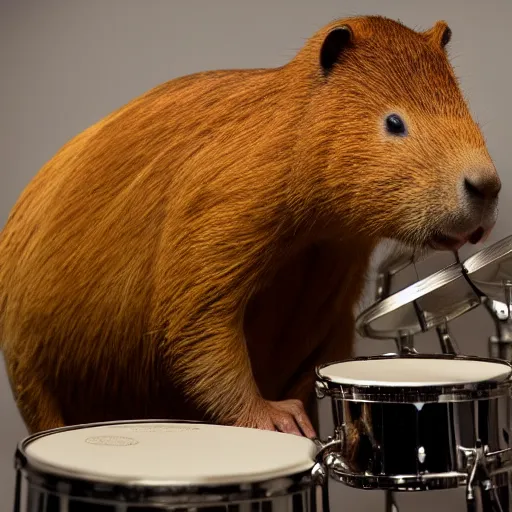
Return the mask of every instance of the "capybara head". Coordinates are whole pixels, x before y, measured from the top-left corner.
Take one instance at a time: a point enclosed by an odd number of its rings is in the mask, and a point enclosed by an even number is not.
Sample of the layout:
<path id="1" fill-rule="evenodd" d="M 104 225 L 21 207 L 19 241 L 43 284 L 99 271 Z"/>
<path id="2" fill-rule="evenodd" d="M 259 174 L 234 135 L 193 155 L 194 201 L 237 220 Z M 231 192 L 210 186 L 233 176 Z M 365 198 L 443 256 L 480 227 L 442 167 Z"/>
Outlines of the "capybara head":
<path id="1" fill-rule="evenodd" d="M 317 52 L 317 86 L 312 95 L 307 129 L 316 135 L 311 139 L 322 142 L 304 153 L 304 158 L 315 158 L 319 175 L 314 178 L 321 186 L 321 201 L 334 213 L 341 207 L 344 218 L 354 219 L 353 226 L 377 237 L 393 238 L 419 248 L 433 247 L 439 249 L 455 250 L 467 242 L 476 243 L 489 233 L 496 221 L 498 196 L 501 185 L 481 132 L 469 111 L 446 53 L 446 46 L 452 35 L 446 22 L 439 21 L 426 32 L 416 32 L 395 21 L 380 17 L 361 17 L 336 22 L 317 34 L 316 43 L 308 48 L 308 57 Z"/>

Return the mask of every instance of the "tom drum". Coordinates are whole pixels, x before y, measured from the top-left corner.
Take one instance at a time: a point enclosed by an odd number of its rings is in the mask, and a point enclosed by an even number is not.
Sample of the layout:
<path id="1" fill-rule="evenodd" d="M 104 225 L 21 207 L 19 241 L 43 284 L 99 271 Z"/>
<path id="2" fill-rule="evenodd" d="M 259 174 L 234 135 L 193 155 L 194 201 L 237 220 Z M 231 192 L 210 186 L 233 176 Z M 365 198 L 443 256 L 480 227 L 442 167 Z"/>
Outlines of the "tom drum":
<path id="1" fill-rule="evenodd" d="M 510 398 L 512 367 L 505 361 L 450 355 L 416 355 L 387 355 L 356 359 L 325 365 L 317 369 L 317 394 L 319 398 L 327 397 L 331 399 L 335 431 L 333 439 L 338 441 L 338 449 L 329 455 L 328 468 L 335 479 L 357 488 L 409 491 L 451 488 L 468 484 L 477 465 L 490 472 L 495 485 L 508 485 L 508 479 L 499 474 L 508 471 L 510 459 L 508 402 Z"/>
<path id="2" fill-rule="evenodd" d="M 19 444 L 15 457 L 17 473 L 15 512 L 76 512 L 80 511 L 137 512 L 152 510 L 255 512 L 316 512 L 328 506 L 322 479 L 315 474 L 315 459 L 318 448 L 313 441 L 297 436 L 259 430 L 186 422 L 151 421 L 96 424 L 52 430 L 28 437 Z"/>

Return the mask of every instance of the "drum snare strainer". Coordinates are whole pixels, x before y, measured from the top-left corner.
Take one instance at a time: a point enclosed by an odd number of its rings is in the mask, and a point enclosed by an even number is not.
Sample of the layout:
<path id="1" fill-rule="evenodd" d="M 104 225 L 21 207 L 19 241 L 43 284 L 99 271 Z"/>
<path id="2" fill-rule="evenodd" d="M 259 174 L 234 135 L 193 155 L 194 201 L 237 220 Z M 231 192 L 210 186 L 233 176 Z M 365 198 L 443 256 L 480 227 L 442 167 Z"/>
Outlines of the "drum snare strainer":
<path id="1" fill-rule="evenodd" d="M 475 474 L 486 473 L 495 482 L 497 473 L 508 468 L 510 463 L 508 402 L 510 398 L 512 367 L 503 361 L 451 355 L 391 355 L 355 359 L 326 365 L 317 368 L 317 394 L 319 398 L 327 397 L 331 399 L 335 430 L 332 442 L 338 441 L 338 449 L 332 449 L 326 458 L 332 477 L 353 487 L 399 491 L 410 491 L 451 488 L 467 484 L 469 499 L 475 484 Z"/>

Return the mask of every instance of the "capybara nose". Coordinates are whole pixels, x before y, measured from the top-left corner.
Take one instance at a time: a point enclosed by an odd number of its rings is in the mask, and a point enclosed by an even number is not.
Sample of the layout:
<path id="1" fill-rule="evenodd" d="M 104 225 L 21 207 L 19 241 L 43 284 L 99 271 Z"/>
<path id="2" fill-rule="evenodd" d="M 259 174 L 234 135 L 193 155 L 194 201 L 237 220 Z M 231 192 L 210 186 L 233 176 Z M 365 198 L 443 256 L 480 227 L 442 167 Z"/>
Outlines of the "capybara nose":
<path id="1" fill-rule="evenodd" d="M 469 199 L 474 200 L 479 200 L 492 201 L 496 199 L 501 189 L 501 181 L 496 173 L 485 170 L 486 171 L 474 172 L 465 176 L 464 181 L 465 192 Z"/>

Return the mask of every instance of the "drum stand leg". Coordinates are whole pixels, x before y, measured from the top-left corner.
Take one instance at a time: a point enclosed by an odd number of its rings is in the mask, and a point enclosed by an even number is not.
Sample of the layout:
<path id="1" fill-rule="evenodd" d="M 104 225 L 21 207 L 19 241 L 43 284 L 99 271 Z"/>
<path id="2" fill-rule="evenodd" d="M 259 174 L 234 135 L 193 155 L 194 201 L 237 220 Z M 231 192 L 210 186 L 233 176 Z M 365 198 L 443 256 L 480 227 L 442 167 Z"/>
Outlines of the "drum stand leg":
<path id="1" fill-rule="evenodd" d="M 386 491 L 385 494 L 385 512 L 399 512 L 399 509 L 395 499 L 394 492 L 392 491 Z"/>
<path id="2" fill-rule="evenodd" d="M 329 488 L 329 479 L 326 479 L 325 483 L 321 488 L 320 490 L 321 494 L 321 505 L 322 503 L 321 510 L 323 512 L 330 512 Z"/>
<path id="3" fill-rule="evenodd" d="M 13 512 L 20 512 L 21 508 L 21 482 L 22 484 L 21 472 L 18 468 L 16 471 L 15 490 L 15 496 Z"/>

